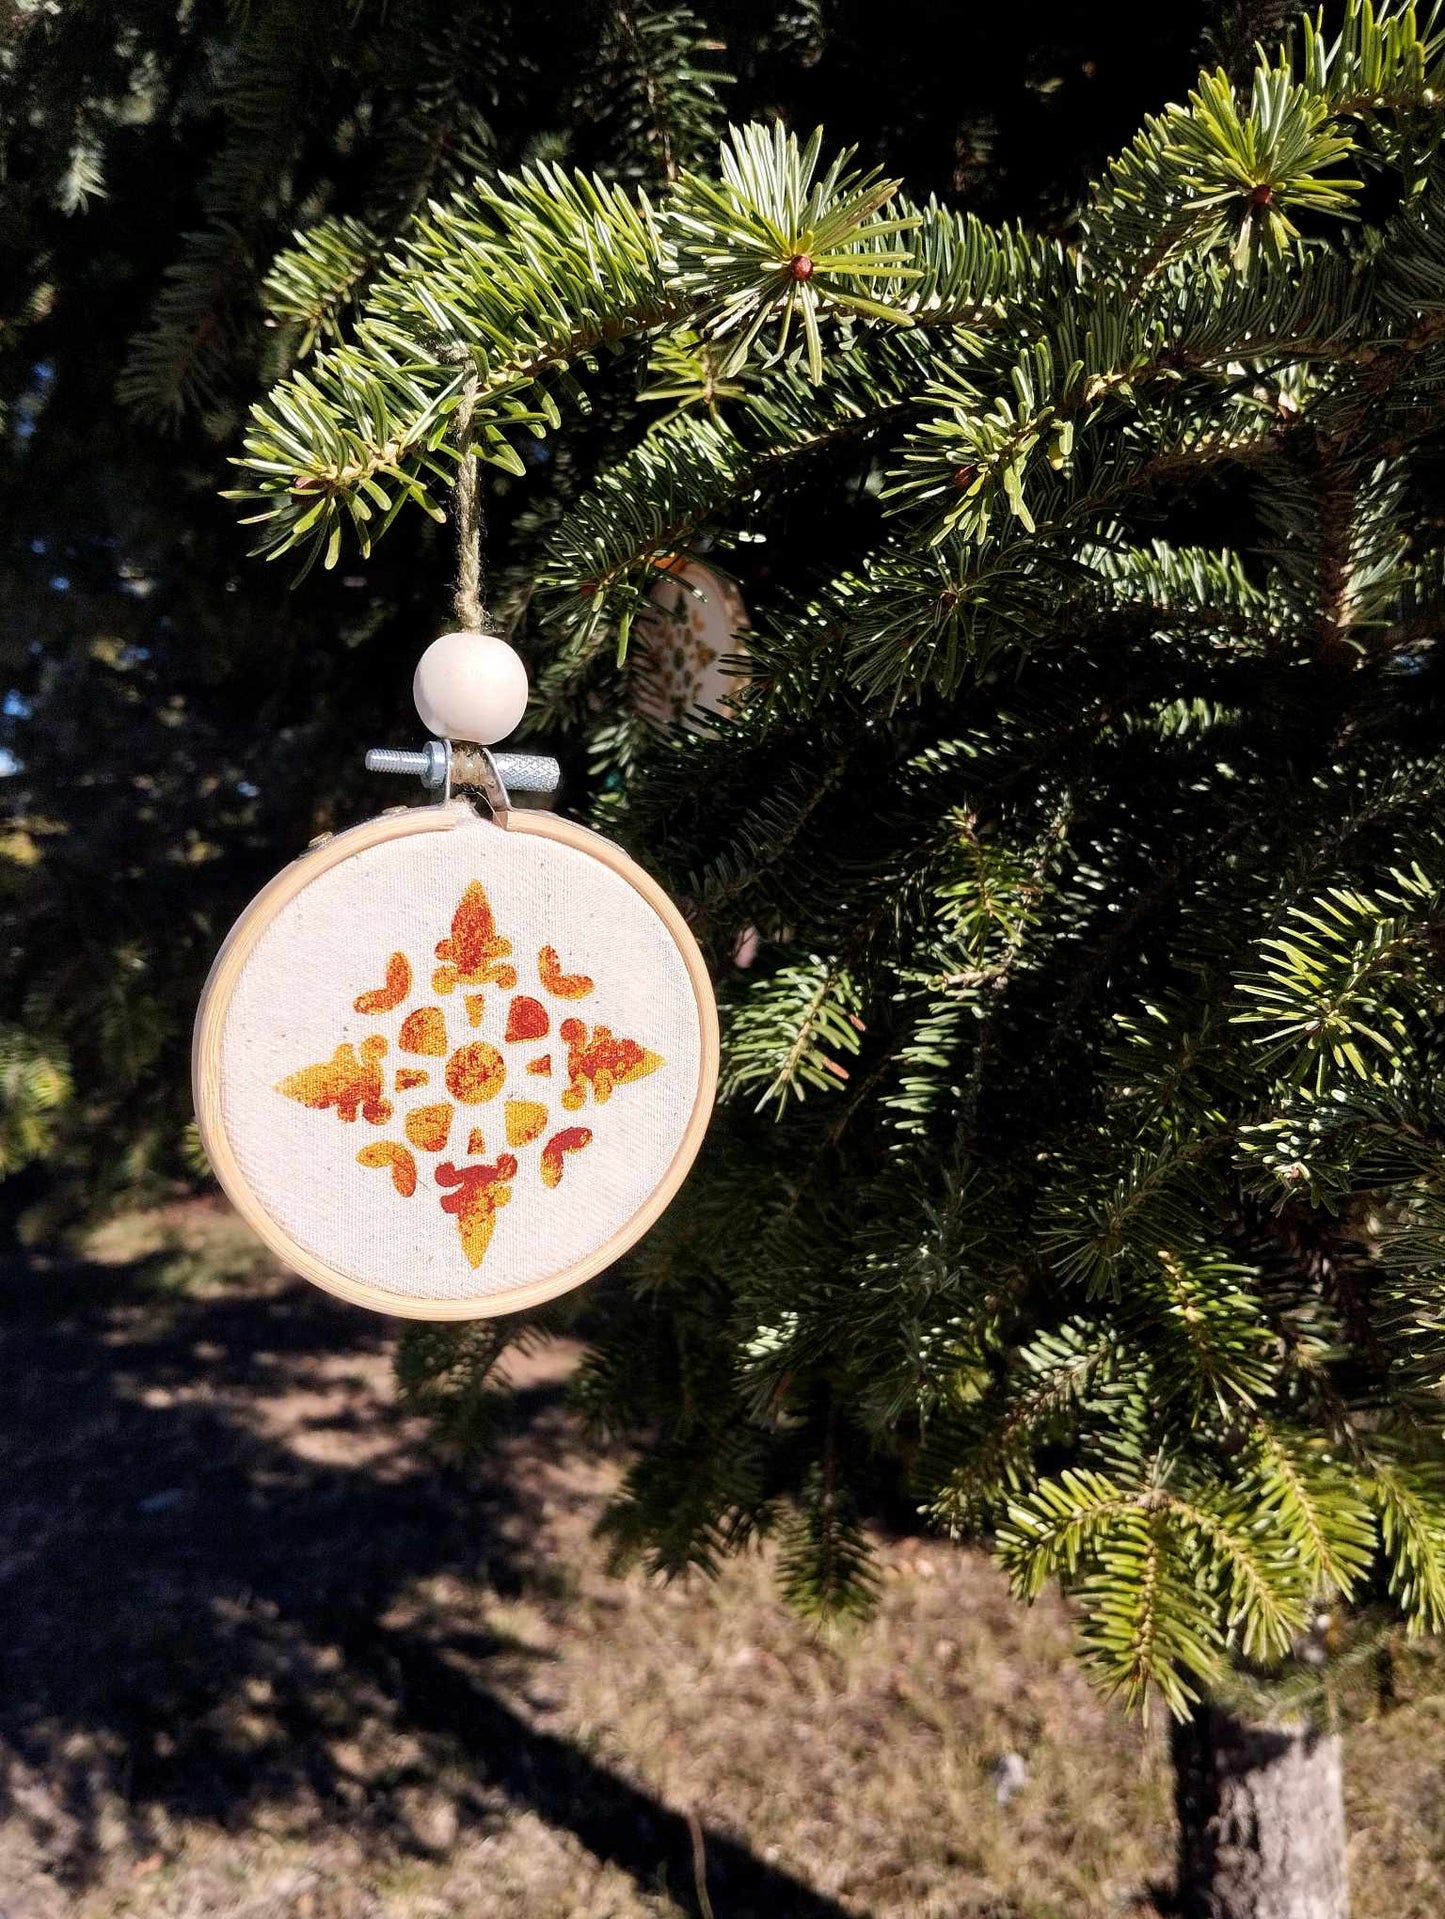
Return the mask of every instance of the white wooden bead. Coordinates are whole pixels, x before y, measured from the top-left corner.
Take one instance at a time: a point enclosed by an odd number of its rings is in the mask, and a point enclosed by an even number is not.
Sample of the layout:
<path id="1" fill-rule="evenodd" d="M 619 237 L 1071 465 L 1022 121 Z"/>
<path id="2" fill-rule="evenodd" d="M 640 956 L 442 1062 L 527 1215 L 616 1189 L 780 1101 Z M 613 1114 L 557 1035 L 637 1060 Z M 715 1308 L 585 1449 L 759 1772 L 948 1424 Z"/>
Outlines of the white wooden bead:
<path id="1" fill-rule="evenodd" d="M 528 675 L 520 656 L 504 639 L 476 632 L 452 632 L 439 637 L 425 650 L 417 666 L 413 684 L 413 701 L 424 726 L 437 737 L 488 746 L 503 740 L 515 730 L 524 713 L 528 696 Z"/>

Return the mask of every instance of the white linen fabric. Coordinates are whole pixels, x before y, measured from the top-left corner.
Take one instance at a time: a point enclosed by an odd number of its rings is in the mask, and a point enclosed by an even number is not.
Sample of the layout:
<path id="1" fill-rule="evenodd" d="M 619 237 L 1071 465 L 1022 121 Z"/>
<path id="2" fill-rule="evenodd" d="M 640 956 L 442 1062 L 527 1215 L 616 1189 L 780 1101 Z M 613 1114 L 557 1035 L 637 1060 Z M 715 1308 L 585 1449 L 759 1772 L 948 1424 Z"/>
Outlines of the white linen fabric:
<path id="1" fill-rule="evenodd" d="M 322 871 L 275 914 L 242 967 L 224 1014 L 219 1051 L 220 1117 L 245 1181 L 261 1205 L 300 1246 L 347 1279 L 407 1298 L 444 1300 L 495 1295 L 556 1275 L 591 1254 L 626 1226 L 666 1177 L 698 1100 L 702 1055 L 702 1019 L 683 953 L 653 907 L 614 869 L 574 847 L 468 817 L 451 830 L 411 835 L 373 846 Z M 517 974 L 515 985 L 461 982 L 440 992 L 438 942 L 449 938 L 458 904 L 479 882 Z M 508 1200 L 490 1215 L 491 1237 L 474 1265 L 456 1212 L 443 1210 L 443 1198 L 457 1199 L 457 1169 L 496 1164 L 505 1153 L 515 1161 Z M 373 1100 L 343 1118 L 344 1103 L 309 1104 L 283 1084 L 334 1058 L 343 1045 L 372 1067 Z M 565 1021 L 581 1022 L 583 1057 L 599 1026 L 645 1050 L 650 1064 L 609 1088 L 606 1074 L 568 1076 L 578 1039 L 560 1036 Z M 464 1074 L 447 1069 L 458 1050 L 481 1043 L 501 1057 L 506 1082 L 468 1100 Z M 428 1150 L 405 1130 L 409 1112 L 439 1105 L 452 1109 L 445 1145 Z M 357 1011 L 357 997 L 381 991 L 398 952 L 410 966 L 410 990 L 387 1011 Z M 403 1050 L 403 1022 L 426 1007 L 439 1010 L 445 1033 L 427 1013 L 434 1053 Z M 404 1194 L 384 1154 L 359 1164 L 358 1150 L 390 1145 L 414 1168 L 414 1191 Z M 512 1011 L 519 995 L 545 1011 L 547 1034 L 508 1040 L 509 1026 L 538 1026 L 536 1007 Z M 545 1148 L 571 1128 L 573 1145 L 552 1155 L 552 1179 L 543 1179 Z M 508 1144 L 510 1102 L 519 1102 L 517 1132 L 541 1126 L 525 1143 Z M 398 1073 L 426 1074 L 425 1083 L 398 1089 Z M 547 1056 L 551 1074 L 529 1070 Z M 577 975 L 594 982 L 580 997 Z"/>

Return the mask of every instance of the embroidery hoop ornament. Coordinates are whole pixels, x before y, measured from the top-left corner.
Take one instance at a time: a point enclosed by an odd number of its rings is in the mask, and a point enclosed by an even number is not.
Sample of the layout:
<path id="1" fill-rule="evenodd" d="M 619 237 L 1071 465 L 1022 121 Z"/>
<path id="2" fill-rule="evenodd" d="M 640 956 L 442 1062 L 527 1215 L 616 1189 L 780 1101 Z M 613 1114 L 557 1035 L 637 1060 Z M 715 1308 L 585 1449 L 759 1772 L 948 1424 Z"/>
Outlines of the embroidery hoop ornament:
<path id="1" fill-rule="evenodd" d="M 418 754 L 368 754 L 375 770 L 418 772 L 441 803 L 394 810 L 318 843 L 275 877 L 244 911 L 219 951 L 197 1009 L 192 1086 L 202 1141 L 225 1194 L 258 1237 L 304 1278 L 348 1302 L 404 1318 L 454 1322 L 528 1309 L 578 1286 L 617 1260 L 658 1220 L 686 1178 L 707 1129 L 718 1078 L 718 1016 L 705 962 L 681 914 L 659 885 L 610 840 L 543 810 L 513 806 L 508 781 L 533 792 L 556 786 L 555 762 L 486 750 L 514 726 L 525 701 L 525 669 L 505 642 L 473 630 L 434 642 L 417 673 L 418 710 L 447 735 Z M 451 795 L 454 781 L 483 792 L 490 815 Z M 637 959 L 636 978 L 617 971 L 609 949 L 624 944 Z"/>

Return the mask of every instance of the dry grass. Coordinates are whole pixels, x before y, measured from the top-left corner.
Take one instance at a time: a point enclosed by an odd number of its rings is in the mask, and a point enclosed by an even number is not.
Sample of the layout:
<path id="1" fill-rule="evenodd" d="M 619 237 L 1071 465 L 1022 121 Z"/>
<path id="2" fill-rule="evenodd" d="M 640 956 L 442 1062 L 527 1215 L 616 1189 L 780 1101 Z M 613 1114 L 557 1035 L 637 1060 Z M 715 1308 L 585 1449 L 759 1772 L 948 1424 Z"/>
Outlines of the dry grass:
<path id="1" fill-rule="evenodd" d="M 7 1802 L 0 1830 L 0 1900 L 7 1919 L 442 1919 L 626 1919 L 705 1912 L 694 1871 L 699 1844 L 714 1918 L 1098 1919 L 1150 1911 L 1170 1872 L 1167 1781 L 1158 1742 L 1094 1701 L 1072 1667 L 1063 1608 L 1015 1609 L 985 1562 L 929 1540 L 889 1541 L 881 1608 L 867 1628 L 821 1640 L 778 1606 L 764 1558 L 735 1562 L 715 1586 L 610 1579 L 590 1530 L 617 1466 L 583 1452 L 559 1402 L 565 1349 L 534 1365 L 486 1483 L 463 1483 L 391 1400 L 388 1327 L 275 1277 L 219 1212 L 191 1211 L 101 1240 L 91 1266 L 15 1274 L 3 1347 L 9 1499 L 0 1526 L 0 1644 L 8 1647 L 0 1729 Z M 1436 1784 L 1445 1738 L 1440 1712 L 1419 1706 L 1353 1741 L 1357 1919 L 1421 1919 L 1436 1912 L 1445 1830 Z M 1002 1806 L 993 1769 L 1006 1753 L 1026 1761 L 1029 1781 Z"/>

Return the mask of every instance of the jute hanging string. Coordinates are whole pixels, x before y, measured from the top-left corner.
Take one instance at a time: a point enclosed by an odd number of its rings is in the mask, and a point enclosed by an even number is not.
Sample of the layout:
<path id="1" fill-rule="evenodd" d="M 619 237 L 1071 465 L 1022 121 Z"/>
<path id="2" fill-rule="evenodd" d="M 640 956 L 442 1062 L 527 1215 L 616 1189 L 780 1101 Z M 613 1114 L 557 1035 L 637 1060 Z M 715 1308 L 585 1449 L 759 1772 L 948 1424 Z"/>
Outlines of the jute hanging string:
<path id="1" fill-rule="evenodd" d="M 489 629 L 482 594 L 481 542 L 483 532 L 479 464 L 472 450 L 473 418 L 479 391 L 479 377 L 474 368 L 464 382 L 455 417 L 460 458 L 453 493 L 453 506 L 458 545 L 458 566 L 453 605 L 459 630 L 481 632 Z"/>

